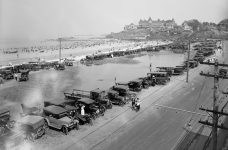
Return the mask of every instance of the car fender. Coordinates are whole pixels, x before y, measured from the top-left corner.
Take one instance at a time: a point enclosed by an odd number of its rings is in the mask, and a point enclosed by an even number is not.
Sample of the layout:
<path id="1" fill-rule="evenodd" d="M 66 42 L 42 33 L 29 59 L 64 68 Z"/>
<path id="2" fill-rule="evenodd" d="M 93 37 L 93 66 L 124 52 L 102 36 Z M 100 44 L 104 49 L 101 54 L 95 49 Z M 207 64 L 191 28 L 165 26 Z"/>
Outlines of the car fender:
<path id="1" fill-rule="evenodd" d="M 48 118 L 44 118 L 44 119 L 47 123 L 49 127 L 50 123 L 50 122 Z"/>

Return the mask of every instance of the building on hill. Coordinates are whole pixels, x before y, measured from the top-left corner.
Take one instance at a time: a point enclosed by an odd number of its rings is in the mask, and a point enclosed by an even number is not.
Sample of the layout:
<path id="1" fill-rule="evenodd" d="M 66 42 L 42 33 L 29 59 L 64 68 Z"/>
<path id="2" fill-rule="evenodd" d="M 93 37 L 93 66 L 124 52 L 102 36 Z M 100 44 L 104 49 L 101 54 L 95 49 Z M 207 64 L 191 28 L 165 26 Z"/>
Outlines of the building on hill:
<path id="1" fill-rule="evenodd" d="M 164 25 L 166 29 L 173 29 L 178 25 L 176 24 L 174 19 L 170 20 L 164 21 Z"/>
<path id="2" fill-rule="evenodd" d="M 150 25 L 148 21 L 146 20 L 141 20 L 141 18 L 138 24 L 138 28 L 150 28 Z"/>
<path id="3" fill-rule="evenodd" d="M 186 21 L 182 24 L 183 30 L 188 31 L 193 31 L 193 28 L 191 26 L 190 27 Z"/>
<path id="4" fill-rule="evenodd" d="M 130 25 L 125 25 L 124 30 L 126 31 L 130 30 L 134 30 L 138 28 L 138 26 L 133 24 L 132 22 Z"/>
<path id="5" fill-rule="evenodd" d="M 138 24 L 138 28 L 142 28 L 147 29 L 147 28 L 155 30 L 167 30 L 174 29 L 175 25 L 176 26 L 178 25 L 176 24 L 174 19 L 170 20 L 159 20 L 161 19 L 156 20 L 152 20 L 150 16 L 148 20 L 142 20 L 141 18 Z"/>

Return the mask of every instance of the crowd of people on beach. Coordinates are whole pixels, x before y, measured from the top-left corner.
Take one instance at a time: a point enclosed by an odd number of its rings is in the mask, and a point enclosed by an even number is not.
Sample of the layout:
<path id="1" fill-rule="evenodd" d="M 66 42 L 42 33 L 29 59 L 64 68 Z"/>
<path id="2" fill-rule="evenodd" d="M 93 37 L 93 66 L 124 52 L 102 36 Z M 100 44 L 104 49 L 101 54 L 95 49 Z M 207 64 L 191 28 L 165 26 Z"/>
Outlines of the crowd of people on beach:
<path id="1" fill-rule="evenodd" d="M 105 45 L 112 46 L 113 44 L 113 49 L 115 45 L 120 45 L 124 43 L 126 43 L 126 41 L 114 40 L 101 39 L 95 40 L 95 39 L 93 40 L 84 40 L 66 41 L 62 41 L 61 48 L 62 50 L 67 49 L 74 49 L 79 48 L 79 47 L 83 49 L 97 46 L 101 46 Z M 47 41 L 40 44 L 43 46 L 35 46 L 15 48 L 12 47 L 8 48 L 1 48 L 0 51 L 3 54 L 7 54 L 24 53 L 34 53 L 38 52 L 40 53 L 50 51 L 55 51 L 60 49 L 60 45 L 59 41 Z"/>

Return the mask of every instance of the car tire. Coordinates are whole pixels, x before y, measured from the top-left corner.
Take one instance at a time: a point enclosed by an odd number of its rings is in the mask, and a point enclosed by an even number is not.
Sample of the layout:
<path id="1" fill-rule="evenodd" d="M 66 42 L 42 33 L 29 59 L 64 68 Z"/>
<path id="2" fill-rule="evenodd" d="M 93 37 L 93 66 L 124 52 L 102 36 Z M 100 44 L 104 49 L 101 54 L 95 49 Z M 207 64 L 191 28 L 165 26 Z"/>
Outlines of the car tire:
<path id="1" fill-rule="evenodd" d="M 112 109 L 113 105 L 112 107 L 112 103 L 110 103 L 108 108 L 111 109 Z"/>
<path id="2" fill-rule="evenodd" d="M 62 132 L 66 135 L 68 135 L 68 128 L 65 126 L 62 127 Z"/>
<path id="3" fill-rule="evenodd" d="M 88 122 L 92 127 L 93 123 L 93 122 L 91 118 L 88 118 Z"/>
<path id="4" fill-rule="evenodd" d="M 28 134 L 26 137 L 27 140 L 34 142 L 35 138 L 31 135 L 33 134 Z"/>
<path id="5" fill-rule="evenodd" d="M 75 125 L 75 129 L 78 130 L 79 130 L 79 123 L 76 123 Z"/>
<path id="6" fill-rule="evenodd" d="M 45 131 L 46 133 L 49 129 L 48 123 L 45 119 L 44 124 L 43 128 L 45 129 Z"/>

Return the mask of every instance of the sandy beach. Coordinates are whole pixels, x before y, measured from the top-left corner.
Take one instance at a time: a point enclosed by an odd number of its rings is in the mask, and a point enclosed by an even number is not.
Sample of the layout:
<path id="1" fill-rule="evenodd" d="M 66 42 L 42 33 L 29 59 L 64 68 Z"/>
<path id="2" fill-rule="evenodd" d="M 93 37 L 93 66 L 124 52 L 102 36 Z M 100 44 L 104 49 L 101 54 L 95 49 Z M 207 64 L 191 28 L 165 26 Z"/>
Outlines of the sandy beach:
<path id="1" fill-rule="evenodd" d="M 156 45 L 165 44 L 168 42 L 161 41 L 139 42 L 124 41 L 114 40 L 109 40 L 106 39 L 97 41 L 96 40 L 78 41 L 76 45 L 74 41 L 63 41 L 61 45 L 61 54 L 62 58 L 70 58 L 74 59 L 78 61 L 86 55 L 112 51 L 116 51 L 124 49 L 130 49 L 134 48 L 138 46 L 151 45 Z M 1 50 L 0 53 L 0 64 L 2 65 L 15 64 L 19 64 L 31 61 L 36 61 L 39 59 L 43 61 L 59 59 L 59 53 L 60 45 L 58 42 L 54 42 L 55 46 L 50 46 L 48 42 L 43 46 L 37 46 L 31 47 L 33 46 L 22 48 L 6 48 Z M 16 53 L 5 53 L 8 52 L 13 52 L 11 51 L 16 51 Z"/>

